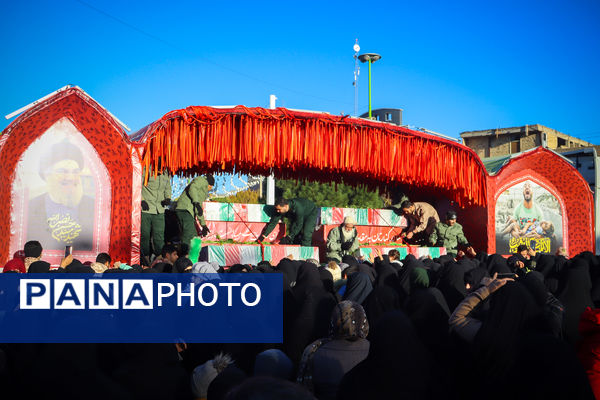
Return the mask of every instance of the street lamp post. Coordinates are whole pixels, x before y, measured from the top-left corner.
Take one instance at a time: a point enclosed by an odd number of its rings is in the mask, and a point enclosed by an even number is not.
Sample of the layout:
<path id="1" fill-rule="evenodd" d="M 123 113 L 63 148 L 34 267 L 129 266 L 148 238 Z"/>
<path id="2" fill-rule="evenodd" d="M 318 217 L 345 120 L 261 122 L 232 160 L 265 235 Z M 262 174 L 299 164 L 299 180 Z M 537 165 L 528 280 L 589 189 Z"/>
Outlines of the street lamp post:
<path id="1" fill-rule="evenodd" d="M 369 96 L 369 107 L 368 116 L 370 120 L 372 116 L 372 109 L 371 86 L 371 64 L 381 59 L 381 55 L 380 55 L 376 53 L 367 53 L 359 55 L 359 60 L 364 63 L 364 62 L 368 62 L 369 76 L 369 84 L 368 88 Z"/>

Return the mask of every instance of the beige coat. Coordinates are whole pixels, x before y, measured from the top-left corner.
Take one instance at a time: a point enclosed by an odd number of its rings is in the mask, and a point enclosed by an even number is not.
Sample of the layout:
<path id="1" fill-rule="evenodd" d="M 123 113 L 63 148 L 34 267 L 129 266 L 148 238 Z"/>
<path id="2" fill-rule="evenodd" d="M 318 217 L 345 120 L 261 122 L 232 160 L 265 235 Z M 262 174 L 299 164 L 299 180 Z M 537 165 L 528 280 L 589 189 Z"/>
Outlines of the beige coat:
<path id="1" fill-rule="evenodd" d="M 428 235 L 432 233 L 435 227 L 436 223 L 440 221 L 437 212 L 433 206 L 424 202 L 414 202 L 415 209 L 414 212 L 406 217 L 409 223 L 407 232 L 412 232 L 413 234 L 417 234 L 425 230 Z"/>
<path id="2" fill-rule="evenodd" d="M 490 295 L 489 289 L 487 286 L 483 286 L 470 294 L 458 305 L 452 314 L 449 319 L 449 325 L 450 331 L 455 333 L 464 340 L 469 343 L 472 343 L 482 324 L 480 320 L 471 317 L 470 314 L 476 306 Z"/>

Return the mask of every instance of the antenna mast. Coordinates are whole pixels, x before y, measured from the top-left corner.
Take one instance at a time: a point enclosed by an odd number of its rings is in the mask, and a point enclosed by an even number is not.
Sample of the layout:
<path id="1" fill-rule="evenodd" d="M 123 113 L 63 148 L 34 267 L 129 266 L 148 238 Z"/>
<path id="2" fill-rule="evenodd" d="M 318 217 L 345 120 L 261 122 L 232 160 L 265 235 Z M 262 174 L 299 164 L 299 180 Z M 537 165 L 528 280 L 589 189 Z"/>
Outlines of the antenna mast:
<path id="1" fill-rule="evenodd" d="M 354 72 L 354 79 L 353 83 L 354 89 L 354 116 L 357 117 L 358 115 L 358 79 L 360 71 L 360 66 L 358 56 L 359 50 L 360 52 L 360 47 L 358 43 L 358 39 L 357 38 L 353 47 L 355 63 Z"/>

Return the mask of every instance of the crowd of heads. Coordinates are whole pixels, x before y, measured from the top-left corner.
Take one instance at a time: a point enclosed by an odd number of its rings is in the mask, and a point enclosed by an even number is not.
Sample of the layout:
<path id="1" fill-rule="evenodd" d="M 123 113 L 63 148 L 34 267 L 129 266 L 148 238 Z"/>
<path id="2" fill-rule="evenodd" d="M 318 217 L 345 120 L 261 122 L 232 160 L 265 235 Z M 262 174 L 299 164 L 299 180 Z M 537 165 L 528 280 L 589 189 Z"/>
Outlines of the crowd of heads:
<path id="1" fill-rule="evenodd" d="M 520 253 L 509 259 L 497 254 L 458 258 L 448 255 L 437 258 L 407 256 L 402 258 L 398 250 L 366 260 L 345 255 L 341 262 L 320 263 L 316 260 L 295 260 L 288 256 L 275 264 L 265 260 L 257 265 L 237 264 L 225 267 L 206 262 L 191 263 L 188 247 L 167 244 L 151 266 L 122 265 L 103 252 L 88 266 L 71 257 L 56 272 L 243 273 L 281 273 L 283 280 L 283 343 L 261 344 L 198 344 L 192 343 L 121 345 L 117 344 L 72 344 L 0 345 L 0 382 L 5 389 L 22 391 L 20 397 L 208 399 L 359 399 L 384 398 L 433 399 L 518 398 L 592 398 L 599 385 L 585 374 L 594 370 L 600 348 L 600 318 L 594 308 L 600 304 L 600 259 L 587 251 L 570 259 L 562 255 Z M 39 242 L 28 242 L 19 256 L 28 261 L 27 273 L 51 272 Z M 527 263 L 527 270 L 518 263 Z"/>

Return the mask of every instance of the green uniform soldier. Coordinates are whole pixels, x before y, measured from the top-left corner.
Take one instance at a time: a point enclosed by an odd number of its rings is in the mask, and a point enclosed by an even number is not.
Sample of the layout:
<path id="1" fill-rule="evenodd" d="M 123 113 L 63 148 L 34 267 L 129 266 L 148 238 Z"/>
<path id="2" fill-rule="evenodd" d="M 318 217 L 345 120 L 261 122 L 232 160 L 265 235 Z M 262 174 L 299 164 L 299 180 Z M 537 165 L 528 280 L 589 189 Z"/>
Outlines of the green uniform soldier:
<path id="1" fill-rule="evenodd" d="M 280 221 L 282 217 L 287 217 L 291 221 L 288 232 L 279 242 L 279 244 L 300 244 L 303 246 L 312 246 L 312 236 L 317 220 L 320 208 L 316 207 L 310 200 L 299 198 L 288 200 L 281 198 L 275 202 L 276 214 L 272 216 L 269 222 L 259 237 L 257 242 L 262 242 L 265 237 L 269 235 Z"/>
<path id="2" fill-rule="evenodd" d="M 191 239 L 197 235 L 195 224 L 195 218 L 198 217 L 202 228 L 201 237 L 206 236 L 210 231 L 207 226 L 203 216 L 202 203 L 208 199 L 208 194 L 213 188 L 215 180 L 212 175 L 200 176 L 193 179 L 178 199 L 175 211 L 181 226 L 181 243 L 190 244 Z"/>
<path id="3" fill-rule="evenodd" d="M 147 184 L 142 186 L 142 200 L 141 204 L 142 208 L 141 221 L 141 244 L 140 244 L 142 256 L 150 257 L 151 249 L 151 240 L 153 244 L 153 255 L 160 255 L 164 242 L 165 220 L 164 212 L 166 207 L 170 206 L 171 201 L 171 180 L 168 173 L 165 171 L 156 175 L 150 172 Z"/>
<path id="4" fill-rule="evenodd" d="M 340 263 L 344 255 L 349 255 L 353 256 L 355 252 L 359 249 L 359 244 L 357 230 L 355 227 L 356 221 L 351 217 L 346 217 L 343 224 L 331 230 L 328 235 L 327 240 L 327 256 L 329 260 L 334 260 Z"/>
<path id="5" fill-rule="evenodd" d="M 430 245 L 438 247 L 445 247 L 448 254 L 457 255 L 458 251 L 458 245 L 460 244 L 466 246 L 469 253 L 474 253 L 473 249 L 464 235 L 462 226 L 456 222 L 457 218 L 457 213 L 451 210 L 446 213 L 446 222 L 437 222 L 433 231 L 429 237 L 429 241 Z"/>

